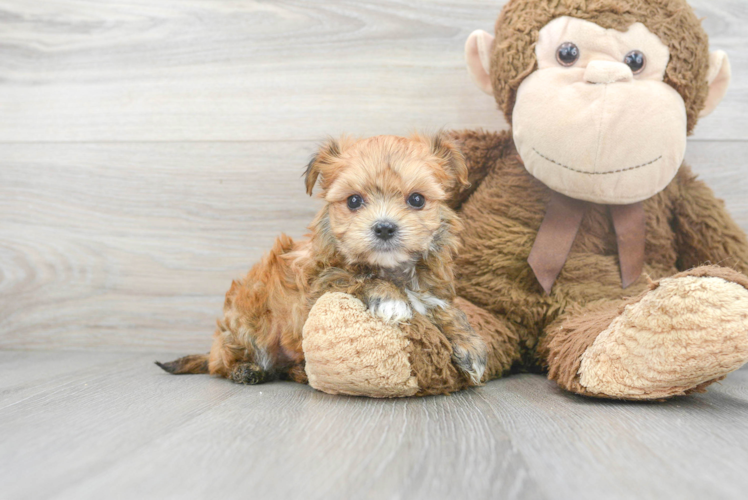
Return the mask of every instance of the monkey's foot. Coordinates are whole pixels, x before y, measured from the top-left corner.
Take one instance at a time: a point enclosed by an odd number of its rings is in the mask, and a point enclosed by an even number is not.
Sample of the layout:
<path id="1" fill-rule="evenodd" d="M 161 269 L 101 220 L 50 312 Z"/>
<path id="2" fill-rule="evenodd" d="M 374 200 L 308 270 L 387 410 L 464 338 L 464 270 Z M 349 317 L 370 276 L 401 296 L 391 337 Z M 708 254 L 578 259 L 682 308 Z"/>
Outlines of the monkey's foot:
<path id="1" fill-rule="evenodd" d="M 699 268 L 654 283 L 649 290 L 623 307 L 597 336 L 586 338 L 594 339 L 581 355 L 577 371 L 567 388 L 588 395 L 636 400 L 659 399 L 703 391 L 705 387 L 721 379 L 748 362 L 748 278 L 732 270 L 709 266 Z M 582 326 L 590 327 L 593 316 L 572 318 L 562 328 L 564 335 L 574 333 L 566 329 Z"/>
<path id="2" fill-rule="evenodd" d="M 423 316 L 417 315 L 406 323 L 393 324 L 371 314 L 360 300 L 344 293 L 327 293 L 320 298 L 311 310 L 303 331 L 303 347 L 305 358 L 305 369 L 311 386 L 323 392 L 374 397 L 400 397 L 453 392 L 477 384 L 455 366 L 452 357 L 452 346 L 442 332 Z"/>
<path id="3" fill-rule="evenodd" d="M 413 376 L 408 353 L 409 342 L 398 325 L 383 321 L 368 312 L 364 303 L 349 295 L 337 292 L 324 294 L 316 303 L 312 309 L 303 330 L 303 349 L 306 361 L 305 368 L 310 385 L 321 391 L 334 394 L 363 395 L 373 397 L 394 397 L 413 396 L 418 390 L 417 379 Z"/>

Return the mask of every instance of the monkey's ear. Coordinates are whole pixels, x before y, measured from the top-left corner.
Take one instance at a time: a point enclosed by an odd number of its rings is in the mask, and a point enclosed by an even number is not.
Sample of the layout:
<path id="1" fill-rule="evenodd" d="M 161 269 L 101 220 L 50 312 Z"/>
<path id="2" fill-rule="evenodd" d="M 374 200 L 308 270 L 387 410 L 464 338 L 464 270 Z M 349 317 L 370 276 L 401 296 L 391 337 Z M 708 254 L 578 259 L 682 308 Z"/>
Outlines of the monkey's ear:
<path id="1" fill-rule="evenodd" d="M 482 90 L 486 93 L 492 95 L 493 93 L 490 76 L 490 63 L 494 42 L 494 36 L 482 30 L 476 30 L 470 34 L 465 45 L 465 55 L 469 73 L 474 83 Z"/>
<path id="2" fill-rule="evenodd" d="M 320 148 L 318 152 L 314 154 L 307 165 L 304 173 L 306 190 L 307 194 L 311 196 L 315 185 L 319 176 L 322 175 L 324 183 L 325 177 L 324 170 L 326 166 L 331 164 L 333 160 L 339 157 L 341 152 L 341 147 L 339 141 L 332 139 L 328 139 Z"/>
<path id="3" fill-rule="evenodd" d="M 722 100 L 726 93 L 731 79 L 731 66 L 727 54 L 722 51 L 715 51 L 710 54 L 710 62 L 709 73 L 707 79 L 709 86 L 709 92 L 704 107 L 700 113 L 700 117 L 706 116 L 712 112 Z"/>
<path id="4" fill-rule="evenodd" d="M 430 138 L 430 142 L 431 151 L 434 155 L 445 160 L 445 167 L 451 179 L 450 184 L 453 182 L 460 188 L 469 186 L 468 177 L 468 171 L 464 157 L 455 143 L 446 138 L 443 134 L 439 133 Z"/>

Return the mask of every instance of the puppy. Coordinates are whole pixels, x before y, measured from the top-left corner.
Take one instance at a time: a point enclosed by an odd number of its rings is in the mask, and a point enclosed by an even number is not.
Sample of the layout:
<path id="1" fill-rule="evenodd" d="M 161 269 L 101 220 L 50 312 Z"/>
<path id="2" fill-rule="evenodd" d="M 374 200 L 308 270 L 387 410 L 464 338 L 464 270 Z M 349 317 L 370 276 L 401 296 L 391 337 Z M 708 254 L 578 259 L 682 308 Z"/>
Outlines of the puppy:
<path id="1" fill-rule="evenodd" d="M 246 384 L 258 384 L 276 377 L 306 383 L 302 345 L 302 329 L 315 300 L 327 291 L 339 291 L 351 294 L 365 303 L 372 314 L 387 322 L 400 323 L 426 318 L 438 327 L 452 344 L 454 364 L 475 384 L 479 384 L 486 365 L 486 348 L 484 342 L 471 328 L 464 314 L 453 306 L 453 257 L 458 247 L 457 233 L 461 227 L 457 216 L 447 205 L 448 195 L 467 183 L 467 171 L 463 158 L 455 146 L 440 136 L 429 137 L 414 134 L 411 138 L 380 136 L 358 141 L 347 138 L 328 141 L 311 160 L 305 171 L 306 190 L 310 196 L 318 180 L 325 205 L 310 226 L 308 239 L 296 242 L 282 234 L 269 253 L 240 282 L 234 281 L 225 298 L 223 319 L 219 320 L 209 355 L 193 355 L 157 365 L 172 374 L 208 373 Z"/>

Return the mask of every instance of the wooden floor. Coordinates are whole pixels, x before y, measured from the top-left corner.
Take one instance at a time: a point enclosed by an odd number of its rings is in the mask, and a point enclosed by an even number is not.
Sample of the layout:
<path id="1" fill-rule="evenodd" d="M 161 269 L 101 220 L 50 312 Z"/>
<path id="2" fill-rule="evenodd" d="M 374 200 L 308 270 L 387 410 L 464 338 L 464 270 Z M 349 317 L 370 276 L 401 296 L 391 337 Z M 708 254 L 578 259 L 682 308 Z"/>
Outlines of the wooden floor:
<path id="1" fill-rule="evenodd" d="M 281 231 L 300 238 L 319 205 L 305 195 L 300 175 L 317 142 L 329 135 L 363 135 L 457 128 L 506 129 L 493 99 L 474 88 L 464 66 L 463 43 L 473 29 L 490 30 L 504 0 L 116 0 L 0 0 L 0 499 L 175 498 L 255 499 L 315 498 L 742 499 L 748 497 L 748 370 L 738 371 L 708 393 L 661 404 L 637 404 L 587 400 L 563 393 L 541 376 L 516 376 L 448 397 L 385 401 L 332 397 L 289 382 L 244 388 L 206 377 L 174 377 L 161 372 L 151 361 L 192 352 L 205 352 L 227 287 L 259 258 Z M 690 0 L 716 48 L 729 52 L 734 81 L 721 107 L 700 122 L 689 143 L 686 161 L 715 189 L 744 230 L 748 227 L 748 7 L 745 0 Z"/>
<path id="2" fill-rule="evenodd" d="M 586 399 L 561 392 L 540 375 L 518 375 L 450 396 L 397 400 L 379 400 L 330 396 L 287 381 L 258 386 L 241 386 L 205 376 L 172 376 L 161 371 L 151 363 L 170 354 L 22 352 L 0 351 L 0 497 L 5 499 L 184 498 L 239 499 L 463 498 L 468 499 L 744 499 L 748 490 L 748 369 L 738 371 L 706 394 L 659 403 L 632 404 Z"/>

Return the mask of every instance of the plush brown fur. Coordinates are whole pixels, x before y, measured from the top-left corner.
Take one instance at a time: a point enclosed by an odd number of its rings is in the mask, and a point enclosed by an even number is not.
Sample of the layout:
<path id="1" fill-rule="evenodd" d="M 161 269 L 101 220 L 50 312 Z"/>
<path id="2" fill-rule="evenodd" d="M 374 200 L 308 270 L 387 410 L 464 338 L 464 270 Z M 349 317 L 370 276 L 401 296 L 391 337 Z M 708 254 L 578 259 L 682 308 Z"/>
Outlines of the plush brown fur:
<path id="1" fill-rule="evenodd" d="M 708 38 L 699 20 L 685 0 L 512 0 L 504 8 L 496 24 L 496 40 L 491 65 L 491 76 L 495 97 L 500 109 L 504 111 L 507 122 L 510 124 L 517 90 L 524 79 L 537 68 L 536 58 L 534 53 L 539 31 L 552 20 L 558 17 L 569 16 L 593 22 L 604 28 L 625 31 L 634 23 L 641 22 L 670 49 L 671 57 L 666 72 L 664 81 L 680 93 L 686 104 L 689 134 L 693 131 L 708 93 L 707 77 L 709 68 Z"/>
<path id="2" fill-rule="evenodd" d="M 456 194 L 454 205 L 464 220 L 463 249 L 457 264 L 457 294 L 490 313 L 515 336 L 498 335 L 501 347 L 489 341 L 488 366 L 520 365 L 549 370 L 549 376 L 566 389 L 588 395 L 578 381 L 582 354 L 621 312 L 626 305 L 639 300 L 649 291 L 646 275 L 655 280 L 694 268 L 690 275 L 720 278 L 743 285 L 748 278 L 733 270 L 748 273 L 748 244 L 746 237 L 708 187 L 691 173 L 685 164 L 667 188 L 643 203 L 646 215 L 646 241 L 644 275 L 625 291 L 621 286 L 616 240 L 608 208 L 594 204 L 587 210 L 569 256 L 549 296 L 544 294 L 527 261 L 552 192 L 526 171 L 514 147 L 511 131 L 499 133 L 464 131 L 451 134 L 460 143 L 467 162 L 471 187 Z M 497 103 L 510 124 L 518 87 L 537 67 L 534 50 L 539 31 L 554 18 L 568 16 L 591 21 L 603 27 L 626 31 L 630 25 L 640 21 L 669 47 L 671 56 L 664 80 L 683 96 L 688 119 L 688 133 L 693 130 L 708 93 L 707 76 L 709 65 L 708 38 L 686 0 L 511 0 L 504 8 L 496 24 L 496 40 L 491 62 L 491 81 Z M 710 380 L 687 392 L 702 390 Z"/>
<path id="3" fill-rule="evenodd" d="M 401 327 L 403 332 L 410 343 L 407 349 L 412 371 L 416 378 L 419 390 L 416 395 L 446 394 L 477 384 L 475 380 L 470 380 L 456 367 L 470 362 L 467 360 L 459 361 L 460 355 L 455 353 L 455 343 L 449 338 L 460 337 L 461 332 L 477 332 L 488 347 L 491 357 L 486 360 L 486 367 L 481 381 L 489 380 L 500 376 L 512 367 L 513 357 L 512 351 L 516 346 L 517 337 L 510 325 L 498 318 L 462 299 L 455 298 L 454 303 L 455 309 L 439 311 L 440 314 L 452 316 L 448 321 L 442 319 L 442 324 L 463 326 L 453 332 L 435 327 L 434 323 L 423 318 L 419 318 Z M 465 338 L 463 345 L 470 340 Z"/>
<path id="4" fill-rule="evenodd" d="M 223 319 L 219 320 L 210 356 L 191 355 L 159 366 L 172 373 L 210 373 L 241 383 L 256 384 L 278 376 L 306 383 L 302 345 L 302 330 L 314 301 L 326 292 L 344 292 L 362 300 L 374 314 L 389 315 L 393 303 L 413 316 L 405 327 L 416 345 L 419 335 L 439 339 L 446 360 L 434 361 L 433 366 L 441 366 L 440 376 L 448 375 L 450 388 L 479 382 L 485 365 L 485 347 L 480 336 L 473 331 L 462 312 L 454 307 L 453 256 L 457 249 L 456 237 L 460 224 L 454 212 L 446 205 L 447 193 L 467 183 L 467 170 L 461 155 L 451 143 L 440 136 L 430 138 L 417 135 L 410 138 L 384 136 L 358 141 L 347 138 L 325 144 L 306 169 L 306 188 L 309 195 L 318 181 L 325 204 L 310 227 L 311 233 L 309 240 L 296 242 L 284 235 L 279 237 L 271 251 L 240 281 L 235 281 L 226 295 Z M 374 224 L 385 219 L 398 225 L 396 237 L 385 242 L 374 237 Z M 412 193 L 420 193 L 427 200 L 422 208 L 415 208 L 406 202 Z M 354 194 L 364 199 L 361 208 L 351 208 L 347 202 Z M 428 369 L 419 371 L 419 377 L 428 377 Z M 432 392 L 445 392 L 432 384 Z"/>
<path id="5" fill-rule="evenodd" d="M 462 233 L 463 248 L 457 261 L 457 294 L 473 304 L 475 309 L 487 311 L 513 335 L 499 334 L 500 347 L 489 341 L 488 366 L 522 365 L 527 369 L 549 369 L 551 377 L 568 390 L 586 393 L 577 383 L 580 356 L 631 299 L 643 295 L 649 288 L 648 276 L 655 280 L 710 263 L 720 266 L 701 266 L 686 275 L 719 277 L 745 286 L 748 279 L 740 273 L 748 273 L 748 244 L 745 235 L 706 185 L 695 177 L 685 164 L 665 190 L 644 202 L 647 236 L 644 275 L 626 290 L 622 289 L 614 230 L 607 207 L 594 205 L 587 211 L 566 263 L 550 295 L 546 296 L 526 262 L 552 192 L 525 170 L 514 148 L 510 132 L 493 133 L 477 131 L 462 131 L 450 135 L 462 145 L 473 186 L 456 199 L 465 228 Z M 482 328 L 473 323 L 477 331 L 482 332 Z"/>
<path id="6" fill-rule="evenodd" d="M 519 337 L 513 325 L 503 318 L 494 316 L 464 299 L 457 297 L 453 303 L 465 313 L 469 322 L 475 331 L 479 333 L 483 338 L 491 355 L 488 359 L 484 380 L 489 380 L 500 376 L 510 370 L 519 356 L 518 347 Z"/>
<path id="7" fill-rule="evenodd" d="M 464 219 L 463 244 L 456 266 L 458 304 L 488 347 L 486 380 L 500 376 L 513 369 L 544 370 L 565 389 L 590 396 L 629 399 L 656 399 L 700 391 L 724 374 L 713 366 L 734 368 L 743 362 L 743 316 L 730 318 L 729 329 L 719 324 L 719 306 L 679 318 L 676 324 L 696 327 L 692 342 L 678 353 L 689 359 L 706 359 L 703 366 L 668 366 L 670 344 L 658 351 L 640 351 L 631 356 L 642 370 L 627 372 L 625 350 L 616 349 L 630 339 L 632 347 L 656 345 L 634 337 L 641 330 L 643 340 L 668 339 L 642 329 L 625 330 L 625 337 L 601 337 L 601 333 L 614 332 L 613 322 L 642 303 L 651 309 L 659 290 L 650 288 L 650 282 L 690 270 L 688 285 L 677 292 L 688 296 L 693 276 L 717 282 L 745 300 L 733 285 L 748 281 L 740 272 L 748 272 L 748 243 L 745 236 L 707 186 L 696 178 L 685 164 L 666 189 L 643 202 L 646 219 L 646 240 L 643 275 L 625 290 L 622 286 L 616 238 L 608 206 L 589 204 L 566 262 L 549 295 L 545 294 L 527 261 L 552 192 L 528 173 L 515 149 L 511 132 L 460 131 L 450 133 L 465 155 L 470 187 L 451 190 L 452 205 Z M 603 27 L 626 31 L 630 25 L 640 21 L 669 47 L 671 58 L 664 78 L 684 99 L 688 132 L 693 130 L 707 95 L 708 41 L 698 19 L 684 0 L 509 0 L 498 21 L 490 76 L 495 98 L 510 124 L 516 93 L 523 80 L 537 68 L 534 50 L 539 31 L 552 19 L 566 15 L 594 22 Z M 411 344 L 407 348 L 413 373 L 418 377 L 419 394 L 449 392 L 463 387 L 455 375 L 450 348 L 438 331 L 415 323 L 403 329 Z M 654 359 L 666 385 L 620 386 L 639 381 L 649 359 Z M 657 318 L 662 333 L 671 316 Z M 618 357 L 614 360 L 604 358 L 610 345 Z M 335 392 L 335 379 L 325 380 L 325 387 Z M 724 332 L 733 344 L 715 341 Z M 703 324 L 688 322 L 703 312 Z M 698 342 L 703 329 L 706 333 L 706 348 Z M 580 383 L 587 376 L 595 391 Z M 592 369 L 579 374 L 585 360 Z M 716 297 L 717 301 L 734 299 L 734 295 Z M 710 262 L 724 267 L 701 266 Z M 628 315 L 629 325 L 639 326 Z"/>
<path id="8" fill-rule="evenodd" d="M 561 388 L 582 394 L 589 395 L 585 389 L 579 382 L 578 374 L 584 352 L 590 347 L 601 332 L 608 328 L 614 319 L 620 315 L 628 301 L 603 301 L 592 304 L 585 308 L 574 307 L 548 327 L 549 333 L 541 343 L 538 349 L 541 358 L 545 359 L 549 369 L 548 377 L 558 383 Z"/>
<path id="9" fill-rule="evenodd" d="M 412 372 L 416 377 L 418 388 L 416 395 L 424 395 L 447 394 L 470 386 L 470 380 L 459 372 L 453 362 L 453 350 L 449 339 L 437 328 L 430 322 L 417 319 L 402 327 L 403 332 L 409 341 L 407 350 Z"/>
<path id="10" fill-rule="evenodd" d="M 450 134 L 459 143 L 467 165 L 465 173 L 455 152 L 439 162 L 444 176 L 470 180 L 467 189 L 456 182 L 443 183 L 441 201 L 458 210 L 464 222 L 462 250 L 456 264 L 457 305 L 488 348 L 484 381 L 507 373 L 511 369 L 546 370 L 564 389 L 605 398 L 605 392 L 592 394 L 580 383 L 579 372 L 583 356 L 625 307 L 652 292 L 649 282 L 686 272 L 695 277 L 716 278 L 745 287 L 748 264 L 748 240 L 707 186 L 684 165 L 667 188 L 644 202 L 647 235 L 643 276 L 626 289 L 622 289 L 615 233 L 607 206 L 590 205 L 570 252 L 549 296 L 544 293 L 527 262 L 552 192 L 526 171 L 513 145 L 511 132 L 461 131 Z M 313 226 L 313 239 L 302 247 L 282 237 L 271 254 L 241 283 L 235 284 L 227 296 L 226 315 L 217 334 L 209 371 L 231 377 L 231 366 L 240 367 L 234 378 L 244 382 L 258 373 L 258 351 L 277 355 L 291 379 L 305 381 L 299 333 L 310 302 L 325 291 L 345 291 L 370 301 L 369 290 L 379 298 L 399 297 L 402 274 L 371 272 L 372 262 L 355 231 L 334 231 L 351 220 L 344 210 L 325 208 Z M 497 23 L 491 75 L 496 100 L 510 123 L 516 92 L 523 80 L 536 68 L 534 49 L 539 30 L 554 18 L 566 15 L 594 22 L 603 27 L 623 30 L 640 21 L 670 48 L 671 57 L 664 80 L 683 96 L 691 133 L 707 96 L 708 40 L 686 0 L 509 0 Z M 460 312 L 450 306 L 444 319 L 416 317 L 403 327 L 411 369 L 418 382 L 418 395 L 449 392 L 471 385 L 456 367 L 466 368 L 462 350 L 478 350 Z M 433 295 L 451 298 L 452 252 L 455 247 L 451 242 L 415 267 Z M 307 186 L 310 190 L 318 176 L 325 192 L 335 193 L 336 180 L 346 177 L 338 159 L 348 142 L 330 143 L 308 170 Z M 708 380 L 660 394 L 671 395 L 700 391 L 721 377 L 712 375 Z M 396 177 L 386 173 L 381 178 L 385 185 L 394 182 Z M 348 195 L 342 189 L 332 201 L 339 203 Z M 645 399 L 647 395 L 637 394 L 629 399 Z M 465 346 L 455 339 L 468 339 Z"/>

